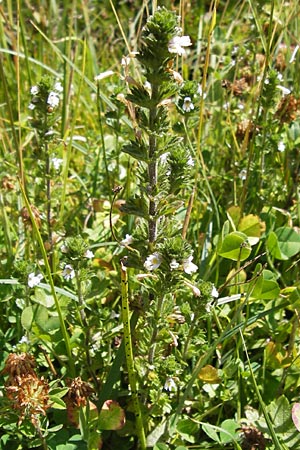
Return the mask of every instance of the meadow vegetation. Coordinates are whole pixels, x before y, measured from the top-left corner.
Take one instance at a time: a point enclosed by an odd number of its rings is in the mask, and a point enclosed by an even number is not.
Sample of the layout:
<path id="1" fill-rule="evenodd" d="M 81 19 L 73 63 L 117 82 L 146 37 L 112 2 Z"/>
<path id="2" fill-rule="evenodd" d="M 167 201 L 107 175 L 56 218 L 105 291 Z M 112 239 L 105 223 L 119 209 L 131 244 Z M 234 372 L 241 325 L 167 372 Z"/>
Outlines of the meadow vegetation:
<path id="1" fill-rule="evenodd" d="M 300 295 L 300 208 L 299 195 L 300 131 L 300 7 L 297 0 L 124 1 L 8 1 L 0 3 L 0 215 L 0 448 L 4 450 L 33 449 L 66 450 L 129 449 L 180 450 L 197 449 L 274 450 L 300 449 L 300 346 L 299 327 Z"/>

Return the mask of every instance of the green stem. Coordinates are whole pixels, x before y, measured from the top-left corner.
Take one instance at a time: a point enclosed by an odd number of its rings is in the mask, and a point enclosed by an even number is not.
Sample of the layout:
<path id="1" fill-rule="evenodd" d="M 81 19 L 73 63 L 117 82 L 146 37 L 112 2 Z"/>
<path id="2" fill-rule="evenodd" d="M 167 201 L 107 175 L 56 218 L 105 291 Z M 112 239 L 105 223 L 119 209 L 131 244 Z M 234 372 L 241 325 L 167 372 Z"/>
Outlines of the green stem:
<path id="1" fill-rule="evenodd" d="M 43 241 L 33 213 L 23 185 L 19 178 L 19 183 L 23 198 L 30 217 L 33 229 L 36 235 L 37 240 L 41 251 L 44 263 L 46 272 L 54 301 L 56 310 L 58 314 L 60 325 L 61 330 L 65 345 L 69 363 L 69 368 L 71 377 L 75 377 L 75 367 L 71 349 L 70 340 L 65 324 L 65 322 L 56 293 L 55 288 L 53 281 L 51 270 Z"/>
<path id="2" fill-rule="evenodd" d="M 136 429 L 141 449 L 144 450 L 146 449 L 146 439 L 145 435 L 142 415 L 138 397 L 136 377 L 133 355 L 132 341 L 130 323 L 129 307 L 128 296 L 128 282 L 127 269 L 124 264 L 124 260 L 121 260 L 121 283 L 122 305 L 122 318 L 124 330 L 125 355 L 126 359 L 129 382 L 131 390 L 134 410 L 136 422 Z"/>

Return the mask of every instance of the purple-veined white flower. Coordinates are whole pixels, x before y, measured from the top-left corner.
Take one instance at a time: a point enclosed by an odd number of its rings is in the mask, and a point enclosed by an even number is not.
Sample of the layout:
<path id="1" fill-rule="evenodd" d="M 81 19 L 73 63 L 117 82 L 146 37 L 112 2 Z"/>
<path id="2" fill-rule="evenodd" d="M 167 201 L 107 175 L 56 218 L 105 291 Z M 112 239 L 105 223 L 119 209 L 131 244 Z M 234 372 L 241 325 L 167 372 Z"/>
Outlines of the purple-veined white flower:
<path id="1" fill-rule="evenodd" d="M 219 296 L 218 290 L 217 290 L 215 286 L 214 285 L 211 292 L 211 296 L 214 298 L 218 298 Z"/>
<path id="2" fill-rule="evenodd" d="M 86 250 L 85 255 L 84 253 L 85 258 L 92 259 L 94 257 L 94 253 L 90 250 Z"/>
<path id="3" fill-rule="evenodd" d="M 173 258 L 170 264 L 170 268 L 171 270 L 175 270 L 179 267 L 179 263 L 174 259 Z"/>
<path id="4" fill-rule="evenodd" d="M 41 280 L 43 279 L 43 275 L 41 274 L 37 274 L 36 276 L 34 272 L 28 275 L 28 285 L 31 289 L 32 288 L 40 284 Z"/>
<path id="5" fill-rule="evenodd" d="M 31 87 L 30 91 L 31 95 L 37 95 L 39 92 L 39 87 L 36 85 L 35 85 Z"/>
<path id="6" fill-rule="evenodd" d="M 170 53 L 174 53 L 179 55 L 180 56 L 184 55 L 186 52 L 185 47 L 191 46 L 192 44 L 189 36 L 174 36 L 169 42 L 168 46 L 168 50 Z"/>
<path id="7" fill-rule="evenodd" d="M 75 276 L 75 272 L 72 266 L 73 265 L 67 264 L 65 266 L 62 274 L 66 281 L 73 279 Z"/>
<path id="8" fill-rule="evenodd" d="M 156 269 L 161 265 L 162 261 L 162 256 L 157 252 L 154 253 L 148 256 L 144 264 L 144 267 L 147 269 L 145 270 L 151 271 Z"/>
<path id="9" fill-rule="evenodd" d="M 192 254 L 190 257 L 184 260 L 183 261 L 182 263 L 184 272 L 188 274 L 191 274 L 197 271 L 198 269 L 197 265 L 192 262 L 193 258 Z"/>
<path id="10" fill-rule="evenodd" d="M 173 377 L 168 377 L 165 382 L 164 387 L 164 389 L 170 392 L 175 391 L 177 390 L 177 386 Z"/>
<path id="11" fill-rule="evenodd" d="M 121 240 L 120 244 L 123 246 L 127 246 L 132 244 L 133 242 L 133 238 L 130 234 L 126 234 L 124 239 L 122 240 Z"/>
<path id="12" fill-rule="evenodd" d="M 61 83 L 60 82 L 56 82 L 54 86 L 54 89 L 55 91 L 60 93 L 63 92 L 63 87 Z"/>
<path id="13" fill-rule="evenodd" d="M 52 91 L 51 91 L 48 96 L 47 103 L 50 107 L 55 108 L 59 105 L 59 103 L 60 99 L 58 94 L 56 92 Z"/>
<path id="14" fill-rule="evenodd" d="M 191 97 L 187 96 L 189 97 L 185 97 L 183 102 L 183 106 L 182 107 L 183 111 L 188 112 L 192 112 L 190 111 L 194 110 L 194 105 L 191 100 Z"/>
<path id="15" fill-rule="evenodd" d="M 63 159 L 54 157 L 51 160 L 51 162 L 55 170 L 59 170 L 61 165 L 63 161 Z"/>

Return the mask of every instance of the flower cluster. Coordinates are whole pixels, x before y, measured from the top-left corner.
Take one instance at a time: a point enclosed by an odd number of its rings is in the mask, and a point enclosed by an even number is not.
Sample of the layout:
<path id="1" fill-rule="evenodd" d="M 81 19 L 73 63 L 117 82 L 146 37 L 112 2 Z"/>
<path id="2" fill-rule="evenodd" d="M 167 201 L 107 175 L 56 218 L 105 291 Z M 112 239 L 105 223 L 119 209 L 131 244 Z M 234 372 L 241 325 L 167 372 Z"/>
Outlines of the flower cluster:
<path id="1" fill-rule="evenodd" d="M 5 366 L 2 373 L 9 376 L 5 388 L 7 396 L 12 405 L 13 409 L 17 411 L 19 415 L 19 425 L 26 417 L 30 420 L 34 426 L 38 426 L 39 415 L 45 415 L 47 410 L 50 406 L 48 393 L 49 389 L 48 384 L 43 378 L 39 378 L 34 370 L 35 366 L 35 361 L 32 355 L 25 353 L 17 354 L 12 352 L 8 357 L 5 363 Z"/>

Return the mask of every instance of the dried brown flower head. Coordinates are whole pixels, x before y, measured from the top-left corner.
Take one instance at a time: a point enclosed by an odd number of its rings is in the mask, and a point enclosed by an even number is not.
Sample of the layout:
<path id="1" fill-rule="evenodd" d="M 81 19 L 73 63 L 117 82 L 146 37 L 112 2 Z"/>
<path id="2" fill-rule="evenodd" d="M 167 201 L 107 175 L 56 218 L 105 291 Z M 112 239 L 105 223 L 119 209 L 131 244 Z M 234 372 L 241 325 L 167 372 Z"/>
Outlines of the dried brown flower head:
<path id="1" fill-rule="evenodd" d="M 250 138 L 251 137 L 254 131 L 254 122 L 248 119 L 245 119 L 238 123 L 236 133 L 237 138 L 243 140 L 246 134 L 247 132 Z"/>
<path id="2" fill-rule="evenodd" d="M 11 177 L 7 176 L 4 176 L 1 181 L 1 186 L 4 191 L 9 191 L 14 189 L 15 187 L 14 183 Z"/>
<path id="3" fill-rule="evenodd" d="M 242 77 L 242 78 L 233 82 L 231 82 L 228 80 L 224 80 L 222 84 L 223 88 L 224 87 L 235 96 L 240 96 L 247 92 L 249 88 L 249 84 L 247 82 L 245 77 Z"/>
<path id="4" fill-rule="evenodd" d="M 2 372 L 4 374 L 8 374 L 9 378 L 8 382 L 11 383 L 18 382 L 21 377 L 30 375 L 37 377 L 34 370 L 35 366 L 35 360 L 33 356 L 27 353 L 15 354 L 17 353 L 11 353 L 6 360 L 4 368 Z"/>
<path id="5" fill-rule="evenodd" d="M 69 400 L 75 406 L 85 406 L 87 402 L 88 397 L 93 393 L 93 388 L 86 382 L 81 379 L 81 377 L 76 377 L 76 378 L 72 380 L 68 380 L 67 384 L 69 385 L 69 390 L 67 396 Z"/>
<path id="6" fill-rule="evenodd" d="M 275 114 L 276 118 L 280 120 L 281 124 L 284 123 L 289 123 L 295 120 L 300 109 L 300 100 L 295 98 L 292 94 L 291 94 L 284 96 L 281 101 Z"/>
<path id="7" fill-rule="evenodd" d="M 265 439 L 263 435 L 257 428 L 253 427 L 243 426 L 241 429 L 243 434 L 242 435 L 243 440 L 242 445 L 242 449 L 245 450 L 265 450 L 266 446 L 266 444 Z"/>
<path id="8" fill-rule="evenodd" d="M 23 421 L 25 417 L 29 418 L 33 425 L 37 427 L 39 414 L 45 415 L 46 411 L 49 407 L 49 396 L 48 394 L 49 390 L 48 383 L 43 378 L 39 379 L 36 375 L 29 374 L 18 377 L 14 384 L 10 384 L 6 386 L 6 391 L 8 399 L 11 401 L 13 409 L 19 412 L 19 424 Z"/>
<path id="9" fill-rule="evenodd" d="M 32 223 L 31 220 L 30 215 L 27 208 L 25 207 L 23 207 L 21 211 L 21 215 L 24 225 L 28 227 L 32 227 Z M 41 225 L 41 216 L 39 210 L 33 205 L 31 205 L 31 210 L 35 219 L 37 225 L 39 229 Z"/>

